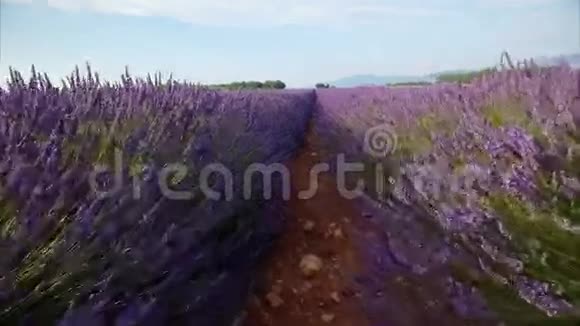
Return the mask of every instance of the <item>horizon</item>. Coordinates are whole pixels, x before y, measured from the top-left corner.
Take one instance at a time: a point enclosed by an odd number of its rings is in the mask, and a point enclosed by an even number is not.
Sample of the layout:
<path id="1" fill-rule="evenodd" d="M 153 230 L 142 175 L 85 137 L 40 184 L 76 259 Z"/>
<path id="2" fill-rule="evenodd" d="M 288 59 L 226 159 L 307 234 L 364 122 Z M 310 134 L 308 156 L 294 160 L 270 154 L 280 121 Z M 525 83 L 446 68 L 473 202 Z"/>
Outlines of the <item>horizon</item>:
<path id="1" fill-rule="evenodd" d="M 449 70 L 474 70 L 497 65 L 501 52 L 506 51 L 516 59 L 524 59 L 580 53 L 579 4 L 574 0 L 492 1 L 478 0 L 467 4 L 454 0 L 433 1 L 428 3 L 401 0 L 327 1 L 312 4 L 302 0 L 289 4 L 279 1 L 247 0 L 233 4 L 205 0 L 189 3 L 181 0 L 165 1 L 89 1 L 51 0 L 44 2 L 33 0 L 0 0 L 0 77 L 4 83 L 10 66 L 26 75 L 32 66 L 54 78 L 61 78 L 88 62 L 105 80 L 117 80 L 127 65 L 132 75 L 141 76 L 155 72 L 196 83 L 213 84 L 252 80 L 281 80 L 292 88 L 310 87 L 319 82 L 328 82 L 359 75 L 390 76 L 423 76 Z M 34 26 L 48 26 L 45 30 Z"/>

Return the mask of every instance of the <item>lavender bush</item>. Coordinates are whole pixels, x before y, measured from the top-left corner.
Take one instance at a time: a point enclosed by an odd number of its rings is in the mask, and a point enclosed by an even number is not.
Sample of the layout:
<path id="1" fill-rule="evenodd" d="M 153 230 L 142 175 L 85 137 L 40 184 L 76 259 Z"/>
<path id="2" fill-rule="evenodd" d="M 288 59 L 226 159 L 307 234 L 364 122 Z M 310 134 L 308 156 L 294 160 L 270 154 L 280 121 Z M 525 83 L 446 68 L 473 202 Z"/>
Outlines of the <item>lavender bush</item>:
<path id="1" fill-rule="evenodd" d="M 548 317 L 579 318 L 580 297 L 580 73 L 568 67 L 539 68 L 532 62 L 524 62 L 516 66 L 484 74 L 468 85 L 442 84 L 419 88 L 366 88 L 317 90 L 316 131 L 328 153 L 345 152 L 350 159 L 382 164 L 387 168 L 389 195 L 381 199 L 371 186 L 366 189 L 368 197 L 382 202 L 380 225 L 389 236 L 391 254 L 398 265 L 417 277 L 414 286 L 435 288 L 432 296 L 455 307 L 456 312 L 470 318 L 528 324 L 541 321 Z M 376 125 L 390 126 L 397 139 L 397 148 L 391 155 L 379 160 L 363 152 L 365 132 Z M 367 184 L 374 184 L 373 176 L 367 176 Z M 481 300 L 488 302 L 480 309 Z"/>
<path id="2" fill-rule="evenodd" d="M 348 160 L 384 167 L 387 192 L 379 193 L 373 171 L 363 174 L 367 187 L 363 205 L 376 217 L 370 222 L 385 232 L 386 243 L 369 249 L 382 264 L 385 281 L 402 279 L 418 291 L 416 303 L 444 302 L 466 320 L 528 324 L 550 321 L 574 322 L 580 316 L 580 73 L 568 67 L 540 68 L 528 61 L 514 66 L 508 58 L 509 69 L 492 70 L 466 85 L 440 84 L 425 87 L 391 88 L 322 89 L 315 91 L 217 91 L 156 76 L 138 80 L 125 73 L 120 84 L 105 83 L 89 70 L 84 76 L 77 70 L 57 87 L 33 69 L 30 81 L 14 70 L 7 88 L 0 91 L 0 324 L 121 325 L 230 325 L 243 305 L 253 277 L 255 263 L 281 228 L 281 201 L 277 193 L 270 201 L 257 195 L 246 201 L 242 195 L 244 170 L 252 163 L 286 162 L 301 145 L 310 120 L 322 153 L 330 160 L 343 153 Z M 199 176 L 203 167 L 219 161 L 234 174 L 233 201 L 210 201 L 200 193 Z M 89 181 L 95 164 L 114 168 L 120 152 L 122 186 L 104 197 L 94 192 Z M 369 128 L 385 125 L 396 138 L 396 147 L 383 158 L 367 154 L 364 143 Z M 175 162 L 189 167 L 186 175 L 169 175 L 172 190 L 194 190 L 195 197 L 185 200 L 167 199 L 158 183 L 159 173 Z M 116 184 L 113 171 L 99 173 L 95 181 L 100 190 Z M 218 176 L 210 178 L 211 188 L 225 195 L 227 184 Z M 256 194 L 261 194 L 260 183 L 255 183 Z"/>
<path id="3" fill-rule="evenodd" d="M 78 69 L 57 88 L 46 76 L 33 71 L 30 80 L 26 82 L 20 73 L 13 71 L 7 89 L 0 89 L 0 310 L 0 324 L 35 325 L 58 322 L 62 325 L 151 325 L 170 324 L 227 325 L 242 307 L 252 276 L 252 266 L 280 228 L 279 201 L 255 197 L 250 201 L 242 199 L 242 171 L 251 163 L 284 162 L 301 144 L 314 97 L 312 92 L 217 92 L 200 86 L 161 80 L 160 76 L 141 80 L 124 73 L 121 84 L 104 83 L 88 68 L 88 73 L 82 77 Z M 172 200 L 163 196 L 157 180 L 158 172 L 168 164 L 181 163 L 188 167 L 188 175 L 171 178 L 170 185 L 174 190 L 198 189 L 199 172 L 204 165 L 215 161 L 225 165 L 235 176 L 235 196 L 230 202 L 208 200 L 199 192 L 190 200 Z M 98 196 L 89 185 L 89 175 L 96 163 L 113 168 L 117 151 L 123 154 L 123 186 L 105 197 Z M 114 176 L 111 171 L 97 176 L 98 188 L 110 188 Z M 210 179 L 213 190 L 224 191 L 223 180 L 218 177 Z"/>

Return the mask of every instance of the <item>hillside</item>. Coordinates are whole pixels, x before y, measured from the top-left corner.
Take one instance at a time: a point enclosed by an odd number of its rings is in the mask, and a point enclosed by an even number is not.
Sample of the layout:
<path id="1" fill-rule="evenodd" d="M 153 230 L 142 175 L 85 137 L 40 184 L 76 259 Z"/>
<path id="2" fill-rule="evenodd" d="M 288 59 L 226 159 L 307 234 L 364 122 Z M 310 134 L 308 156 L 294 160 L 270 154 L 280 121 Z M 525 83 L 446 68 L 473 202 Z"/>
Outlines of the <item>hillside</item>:
<path id="1" fill-rule="evenodd" d="M 328 82 L 328 84 L 341 88 L 356 87 L 361 86 L 380 85 L 395 84 L 404 83 L 425 82 L 429 82 L 434 80 L 428 76 L 411 76 L 413 75 L 405 76 L 395 76 L 397 75 L 389 76 L 385 76 L 369 74 L 363 74 L 359 75 L 348 76 L 334 81 Z"/>

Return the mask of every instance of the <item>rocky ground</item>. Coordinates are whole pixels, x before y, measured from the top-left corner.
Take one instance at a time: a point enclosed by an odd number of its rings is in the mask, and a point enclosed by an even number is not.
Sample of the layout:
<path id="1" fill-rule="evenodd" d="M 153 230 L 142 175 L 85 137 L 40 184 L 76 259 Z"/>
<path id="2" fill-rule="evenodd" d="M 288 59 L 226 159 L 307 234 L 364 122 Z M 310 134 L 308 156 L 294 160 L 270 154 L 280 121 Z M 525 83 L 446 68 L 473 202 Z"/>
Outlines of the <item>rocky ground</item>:
<path id="1" fill-rule="evenodd" d="M 420 325 L 432 322 L 443 322 L 447 325 L 465 325 L 463 321 L 453 315 L 452 307 L 439 300 L 427 300 L 424 293 L 410 283 L 406 277 L 386 260 L 382 261 L 378 252 L 387 253 L 389 242 L 385 231 L 375 226 L 372 214 L 362 211 L 356 203 L 341 197 L 337 190 L 335 178 L 327 173 L 319 176 L 319 190 L 314 198 L 302 201 L 293 196 L 287 207 L 287 229 L 275 246 L 261 270 L 254 294 L 240 320 L 243 326 L 292 325 Z M 305 147 L 291 164 L 293 192 L 308 188 L 310 168 L 318 162 L 319 156 L 311 135 Z"/>

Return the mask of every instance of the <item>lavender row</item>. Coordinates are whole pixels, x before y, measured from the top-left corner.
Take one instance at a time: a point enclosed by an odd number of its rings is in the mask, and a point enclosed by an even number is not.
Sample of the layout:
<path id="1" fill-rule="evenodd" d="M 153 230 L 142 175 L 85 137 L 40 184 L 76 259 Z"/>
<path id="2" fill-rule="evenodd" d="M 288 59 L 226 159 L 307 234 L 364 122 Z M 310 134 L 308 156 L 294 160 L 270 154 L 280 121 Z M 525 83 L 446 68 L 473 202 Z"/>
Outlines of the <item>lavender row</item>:
<path id="1" fill-rule="evenodd" d="M 380 201 L 382 208 L 382 226 L 393 242 L 393 252 L 406 262 L 410 273 L 422 275 L 421 281 L 440 288 L 441 297 L 455 306 L 458 313 L 470 318 L 498 319 L 523 318 L 538 320 L 547 316 L 577 316 L 580 303 L 580 127 L 580 73 L 568 67 L 541 68 L 527 62 L 512 69 L 492 72 L 468 85 L 442 84 L 418 88 L 367 88 L 318 90 L 315 130 L 330 153 L 342 152 L 352 159 L 382 164 L 387 168 L 388 196 L 379 198 L 372 187 L 366 189 L 368 196 Z M 393 147 L 383 159 L 365 153 L 365 137 L 370 129 L 380 125 L 391 135 L 381 143 Z M 487 299 L 485 312 L 474 307 L 473 295 L 454 298 L 458 291 L 449 288 L 449 277 L 467 287 L 466 292 Z M 494 300 L 504 304 L 494 306 Z"/>
<path id="2" fill-rule="evenodd" d="M 77 70 L 57 87 L 48 78 L 33 71 L 30 80 L 25 81 L 20 73 L 13 71 L 7 89 L 0 89 L 0 273 L 0 323 L 31 325 L 60 321 L 61 325 L 80 325 L 92 321 L 93 325 L 174 324 L 216 325 L 229 323 L 243 304 L 252 276 L 253 264 L 280 229 L 280 201 L 254 197 L 250 201 L 242 198 L 242 173 L 249 164 L 283 162 L 301 145 L 314 97 L 313 92 L 218 92 L 196 85 L 164 80 L 157 76 L 137 80 L 125 72 L 120 83 L 103 82 L 90 69 L 83 75 Z M 187 174 L 169 177 L 171 190 L 199 190 L 199 174 L 205 165 L 218 162 L 233 174 L 235 194 L 231 200 L 209 200 L 197 191 L 189 200 L 168 199 L 158 181 L 159 175 L 168 165 L 177 164 L 187 167 Z M 225 180 L 218 175 L 208 181 L 212 189 L 225 196 Z M 96 164 L 106 168 L 94 178 L 98 189 L 114 189 L 105 195 L 95 191 L 91 176 Z M 115 166 L 120 166 L 121 186 L 115 188 L 117 173 Z"/>

